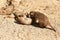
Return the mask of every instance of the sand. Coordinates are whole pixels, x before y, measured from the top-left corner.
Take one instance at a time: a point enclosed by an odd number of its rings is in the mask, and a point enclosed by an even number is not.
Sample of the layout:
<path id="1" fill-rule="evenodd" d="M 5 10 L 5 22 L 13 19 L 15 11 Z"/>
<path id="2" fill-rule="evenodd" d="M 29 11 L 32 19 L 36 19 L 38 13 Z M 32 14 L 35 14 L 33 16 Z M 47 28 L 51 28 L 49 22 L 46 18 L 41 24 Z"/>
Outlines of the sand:
<path id="1" fill-rule="evenodd" d="M 51 24 L 56 30 L 58 32 L 55 33 L 54 31 L 47 29 L 44 28 L 44 29 L 36 27 L 32 25 L 24 25 L 15 23 L 15 22 L 14 18 L 4 18 L 4 15 L 0 15 L 0 40 L 60 40 L 60 0 L 20 0 L 18 1 L 16 0 L 16 2 L 20 2 L 19 1 L 21 2 L 16 4 L 18 5 L 14 7 L 16 7 L 15 11 L 19 10 L 20 11 L 25 12 L 29 12 L 33 10 L 34 11 L 38 11 L 44 13 L 47 17 L 48 15 L 49 20 Z M 0 6 L 1 4 L 0 8 L 5 7 L 6 7 L 6 0 L 0 0 Z M 14 4 L 15 6 L 15 3 Z"/>

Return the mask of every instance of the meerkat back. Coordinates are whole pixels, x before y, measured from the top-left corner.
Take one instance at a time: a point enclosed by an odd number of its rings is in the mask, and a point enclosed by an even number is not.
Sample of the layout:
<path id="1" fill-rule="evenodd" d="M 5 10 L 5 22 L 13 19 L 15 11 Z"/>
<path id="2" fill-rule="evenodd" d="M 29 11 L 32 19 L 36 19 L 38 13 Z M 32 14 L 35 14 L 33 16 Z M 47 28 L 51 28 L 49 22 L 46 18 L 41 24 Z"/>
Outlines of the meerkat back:
<path id="1" fill-rule="evenodd" d="M 55 30 L 51 25 L 47 16 L 42 13 L 34 11 L 31 11 L 30 14 L 34 22 L 38 24 L 40 27 L 45 28 L 51 29 L 55 31 Z"/>

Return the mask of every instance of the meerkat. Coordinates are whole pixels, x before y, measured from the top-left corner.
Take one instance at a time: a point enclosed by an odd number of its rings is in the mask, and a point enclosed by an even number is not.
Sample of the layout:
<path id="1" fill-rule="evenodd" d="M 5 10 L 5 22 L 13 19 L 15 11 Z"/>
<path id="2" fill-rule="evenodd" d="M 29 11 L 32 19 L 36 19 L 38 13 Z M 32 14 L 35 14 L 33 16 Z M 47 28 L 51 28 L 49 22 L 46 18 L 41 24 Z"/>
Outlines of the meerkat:
<path id="1" fill-rule="evenodd" d="M 37 11 L 31 11 L 30 14 L 31 19 L 32 17 L 32 21 L 39 25 L 39 27 L 46 28 L 56 31 L 51 25 L 49 21 L 47 16 L 42 13 L 41 13 Z"/>
<path id="2" fill-rule="evenodd" d="M 27 18 L 26 15 L 15 13 L 14 12 L 15 19 L 16 21 L 22 24 L 27 25 L 31 24 L 32 23 L 32 19 L 31 18 Z"/>

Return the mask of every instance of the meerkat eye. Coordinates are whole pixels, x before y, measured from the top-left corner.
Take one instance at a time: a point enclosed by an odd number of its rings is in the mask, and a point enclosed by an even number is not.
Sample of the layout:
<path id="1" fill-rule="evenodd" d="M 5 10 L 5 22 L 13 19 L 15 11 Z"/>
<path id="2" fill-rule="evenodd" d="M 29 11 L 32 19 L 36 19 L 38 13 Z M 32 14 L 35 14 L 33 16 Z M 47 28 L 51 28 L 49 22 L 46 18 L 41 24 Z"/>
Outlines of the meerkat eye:
<path id="1" fill-rule="evenodd" d="M 18 17 L 22 17 L 22 15 L 18 15 Z"/>

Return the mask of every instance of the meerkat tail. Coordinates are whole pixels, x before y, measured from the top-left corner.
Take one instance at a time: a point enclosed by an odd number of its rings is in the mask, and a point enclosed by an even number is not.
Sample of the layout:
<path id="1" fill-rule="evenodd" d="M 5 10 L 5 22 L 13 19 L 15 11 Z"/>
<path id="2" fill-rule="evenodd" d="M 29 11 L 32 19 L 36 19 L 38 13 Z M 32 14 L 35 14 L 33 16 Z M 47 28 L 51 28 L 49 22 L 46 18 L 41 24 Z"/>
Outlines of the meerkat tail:
<path id="1" fill-rule="evenodd" d="M 55 31 L 56 33 L 56 30 L 50 25 L 51 26 L 51 30 Z"/>
<path id="2" fill-rule="evenodd" d="M 56 32 L 56 30 L 50 25 L 51 26 L 46 26 L 46 28 L 52 30 Z"/>
<path id="3" fill-rule="evenodd" d="M 56 33 L 56 31 L 52 26 L 51 30 L 55 31 Z"/>

